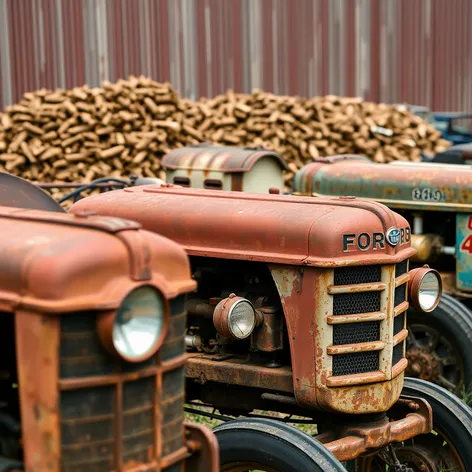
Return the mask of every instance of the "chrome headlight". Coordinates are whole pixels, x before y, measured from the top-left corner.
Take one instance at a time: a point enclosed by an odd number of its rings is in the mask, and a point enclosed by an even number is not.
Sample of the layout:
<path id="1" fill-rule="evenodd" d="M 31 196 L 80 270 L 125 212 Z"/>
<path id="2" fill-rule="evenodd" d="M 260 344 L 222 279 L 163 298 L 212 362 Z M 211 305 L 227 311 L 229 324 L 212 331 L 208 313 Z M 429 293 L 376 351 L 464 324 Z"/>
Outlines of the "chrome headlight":
<path id="1" fill-rule="evenodd" d="M 221 300 L 216 307 L 213 316 L 213 322 L 216 329 L 222 336 L 229 337 L 240 340 L 248 337 L 253 331 L 256 325 L 256 312 L 254 307 L 250 301 L 244 298 L 231 294 L 228 298 Z"/>
<path id="2" fill-rule="evenodd" d="M 152 356 L 157 350 L 162 340 L 166 325 L 166 304 L 159 292 L 150 286 L 142 286 L 131 292 L 124 300 L 116 312 L 104 316 L 99 322 L 99 335 L 104 345 L 108 350 L 116 353 L 121 357 L 130 362 L 140 362 Z"/>
<path id="3" fill-rule="evenodd" d="M 418 310 L 424 312 L 431 312 L 438 306 L 442 293 L 442 281 L 439 273 L 425 265 L 423 268 L 413 269 L 410 273 L 410 284 L 409 282 L 410 299 L 413 306 Z"/>

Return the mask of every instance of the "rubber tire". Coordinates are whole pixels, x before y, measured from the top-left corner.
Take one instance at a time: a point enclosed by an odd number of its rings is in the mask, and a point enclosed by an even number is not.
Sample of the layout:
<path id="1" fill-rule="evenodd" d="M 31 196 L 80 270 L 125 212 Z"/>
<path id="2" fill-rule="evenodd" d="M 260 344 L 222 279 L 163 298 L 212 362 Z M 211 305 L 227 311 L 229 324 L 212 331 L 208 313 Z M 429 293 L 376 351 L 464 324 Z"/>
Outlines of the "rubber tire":
<path id="1" fill-rule="evenodd" d="M 456 449 L 464 464 L 467 471 L 472 471 L 472 410 L 454 395 L 449 391 L 438 385 L 418 379 L 412 378 L 405 378 L 402 394 L 406 395 L 419 397 L 427 401 L 431 405 L 433 412 L 433 428 L 436 427 L 443 433 Z"/>
<path id="2" fill-rule="evenodd" d="M 438 306 L 433 312 L 423 314 L 413 310 L 408 310 L 407 319 L 407 325 L 418 323 L 437 329 L 440 332 L 457 348 L 462 359 L 464 367 L 464 387 L 467 389 L 472 386 L 472 312 L 463 304 L 451 296 L 444 293 Z"/>
<path id="3" fill-rule="evenodd" d="M 342 472 L 346 470 L 338 460 L 324 446 L 309 435 L 296 428 L 276 420 L 253 418 L 245 418 L 227 422 L 216 427 L 214 431 L 219 444 L 220 456 L 220 466 L 241 460 L 253 461 L 265 466 L 277 468 L 284 472 Z"/>

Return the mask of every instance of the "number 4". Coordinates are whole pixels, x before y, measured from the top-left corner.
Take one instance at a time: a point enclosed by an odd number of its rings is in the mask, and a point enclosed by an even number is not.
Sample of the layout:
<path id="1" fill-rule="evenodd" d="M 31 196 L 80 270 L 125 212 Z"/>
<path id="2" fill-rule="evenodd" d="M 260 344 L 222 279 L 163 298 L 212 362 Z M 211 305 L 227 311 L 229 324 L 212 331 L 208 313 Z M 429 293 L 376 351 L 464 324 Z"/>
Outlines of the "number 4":
<path id="1" fill-rule="evenodd" d="M 461 247 L 461 251 L 466 252 L 467 252 L 470 254 L 472 254 L 472 235 L 470 235 L 462 242 Z"/>

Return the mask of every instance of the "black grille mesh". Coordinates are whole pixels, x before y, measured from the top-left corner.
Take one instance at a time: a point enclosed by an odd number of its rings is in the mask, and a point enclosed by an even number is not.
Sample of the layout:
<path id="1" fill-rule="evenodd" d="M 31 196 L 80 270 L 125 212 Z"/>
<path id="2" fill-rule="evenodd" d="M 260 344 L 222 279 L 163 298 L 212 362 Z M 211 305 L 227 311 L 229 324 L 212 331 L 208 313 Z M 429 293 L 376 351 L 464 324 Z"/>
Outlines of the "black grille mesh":
<path id="1" fill-rule="evenodd" d="M 395 269 L 395 277 L 398 277 L 406 273 L 408 268 L 408 259 L 405 260 L 396 264 Z"/>
<path id="2" fill-rule="evenodd" d="M 378 341 L 380 336 L 380 322 L 376 321 L 370 321 L 372 322 L 342 324 L 333 326 L 333 344 L 338 345 L 351 344 L 367 342 Z"/>
<path id="3" fill-rule="evenodd" d="M 135 461 L 139 463 L 146 463 L 154 453 L 154 415 L 152 402 L 155 392 L 155 377 L 151 377 L 125 383 L 123 389 L 123 457 L 124 463 Z"/>
<path id="4" fill-rule="evenodd" d="M 406 301 L 406 288 L 407 284 L 405 283 L 395 288 L 394 301 L 394 305 L 395 307 Z"/>
<path id="5" fill-rule="evenodd" d="M 74 390 L 62 392 L 60 399 L 61 421 L 61 472 L 101 472 L 105 470 L 114 470 L 114 410 L 116 403 L 114 386 L 90 388 L 85 390 Z"/>
<path id="6" fill-rule="evenodd" d="M 375 291 L 377 292 L 367 292 L 351 293 L 335 294 L 333 297 L 333 315 L 343 315 L 376 312 L 380 311 L 381 303 L 381 292 Z"/>
<path id="7" fill-rule="evenodd" d="M 334 269 L 334 285 L 344 285 L 368 283 L 379 282 L 381 281 L 381 265 L 371 265 L 369 266 L 362 266 L 338 268 Z"/>
<path id="8" fill-rule="evenodd" d="M 392 362 L 392 366 L 395 366 L 401 359 L 402 361 L 403 355 L 404 341 L 395 346 L 393 349 Z"/>
<path id="9" fill-rule="evenodd" d="M 183 367 L 163 374 L 162 382 L 162 397 L 166 399 L 162 404 L 162 409 L 161 414 L 163 418 L 162 429 L 162 454 L 166 455 L 178 449 L 183 443 L 183 430 L 182 426 L 183 420 L 184 384 L 185 378 Z"/>
<path id="10" fill-rule="evenodd" d="M 397 335 L 400 331 L 404 329 L 405 325 L 405 313 L 401 313 L 401 314 L 395 317 L 394 320 L 394 335 Z"/>
<path id="11" fill-rule="evenodd" d="M 333 356 L 333 376 L 340 376 L 357 374 L 362 373 L 374 372 L 379 370 L 379 351 L 370 351 L 368 352 L 364 352 L 348 354 L 342 354 Z"/>

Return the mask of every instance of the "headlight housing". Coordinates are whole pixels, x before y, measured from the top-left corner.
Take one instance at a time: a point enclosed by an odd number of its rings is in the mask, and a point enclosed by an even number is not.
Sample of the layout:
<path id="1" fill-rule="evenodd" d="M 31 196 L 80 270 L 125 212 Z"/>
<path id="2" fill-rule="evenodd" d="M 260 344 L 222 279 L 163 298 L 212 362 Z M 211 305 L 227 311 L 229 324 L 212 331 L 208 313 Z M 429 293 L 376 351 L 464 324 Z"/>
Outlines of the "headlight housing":
<path id="1" fill-rule="evenodd" d="M 419 311 L 424 312 L 431 312 L 437 307 L 440 301 L 442 293 L 442 281 L 440 275 L 436 270 L 431 269 L 426 264 L 424 267 L 411 270 L 410 273 L 409 292 L 409 296 L 412 306 Z"/>
<path id="2" fill-rule="evenodd" d="M 149 358 L 156 352 L 163 340 L 167 326 L 167 304 L 165 300 L 157 290 L 149 286 L 142 286 L 129 293 L 118 309 L 99 318 L 98 323 L 98 331 L 100 339 L 107 350 L 130 362 L 140 362 Z"/>
<path id="3" fill-rule="evenodd" d="M 247 338 L 253 331 L 256 325 L 256 310 L 250 301 L 244 298 L 232 294 L 227 298 L 221 300 L 215 308 L 213 316 L 213 322 L 216 329 L 222 336 L 228 337 L 239 340 Z"/>

